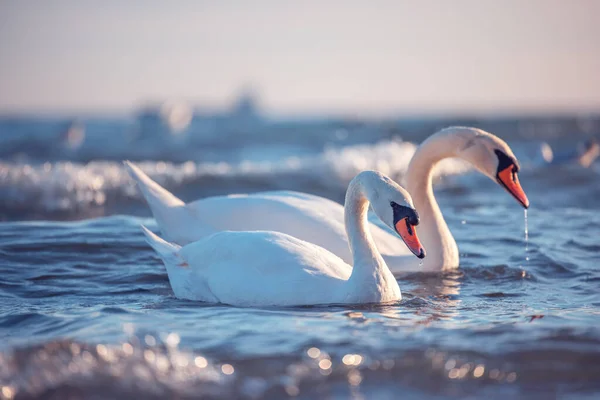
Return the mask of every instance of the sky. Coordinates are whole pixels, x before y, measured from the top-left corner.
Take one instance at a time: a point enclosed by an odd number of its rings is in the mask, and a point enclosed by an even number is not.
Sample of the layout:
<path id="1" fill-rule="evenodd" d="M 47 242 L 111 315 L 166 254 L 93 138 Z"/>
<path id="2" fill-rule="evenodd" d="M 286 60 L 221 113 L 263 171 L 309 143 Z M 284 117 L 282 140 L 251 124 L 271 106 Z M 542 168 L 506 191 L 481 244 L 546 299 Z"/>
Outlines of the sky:
<path id="1" fill-rule="evenodd" d="M 367 114 L 600 112 L 600 0 L 400 0 L 346 1 L 237 0 L 206 1 L 106 0 L 0 0 L 0 112 L 128 112 L 148 101 L 177 99 L 224 108 L 245 88 L 253 88 L 268 113 L 326 112 Z"/>

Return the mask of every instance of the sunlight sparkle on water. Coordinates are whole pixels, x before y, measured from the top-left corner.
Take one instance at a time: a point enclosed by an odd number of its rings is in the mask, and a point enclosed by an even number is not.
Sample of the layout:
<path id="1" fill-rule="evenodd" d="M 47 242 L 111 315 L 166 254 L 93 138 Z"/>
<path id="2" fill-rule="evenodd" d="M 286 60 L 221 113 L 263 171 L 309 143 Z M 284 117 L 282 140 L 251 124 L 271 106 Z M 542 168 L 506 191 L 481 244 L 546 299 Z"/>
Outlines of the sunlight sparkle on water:
<path id="1" fill-rule="evenodd" d="M 361 373 L 358 370 L 354 369 L 348 373 L 348 381 L 350 385 L 355 386 L 359 386 L 362 381 L 362 377 Z"/>
<path id="2" fill-rule="evenodd" d="M 123 328 L 124 333 L 125 333 L 130 336 L 134 334 L 135 329 L 134 325 L 131 323 L 124 323 L 122 328 Z"/>
<path id="3" fill-rule="evenodd" d="M 362 355 L 356 354 L 346 354 L 342 359 L 343 364 L 349 366 L 357 366 L 361 364 L 363 359 Z"/>
<path id="4" fill-rule="evenodd" d="M 308 356 L 312 358 L 318 358 L 321 353 L 320 349 L 316 348 L 317 347 L 313 347 L 307 350 L 307 352 Z"/>
<path id="5" fill-rule="evenodd" d="M 179 345 L 180 341 L 180 336 L 176 333 L 170 333 L 167 337 L 165 341 L 168 347 L 176 347 Z"/>
<path id="6" fill-rule="evenodd" d="M 133 347 L 132 345 L 128 343 L 124 343 L 122 346 L 123 352 L 127 355 L 132 355 L 133 353 Z"/>
<path id="7" fill-rule="evenodd" d="M 147 345 L 152 347 L 156 345 L 156 339 L 151 335 L 145 335 L 145 336 L 144 340 Z"/>
<path id="8" fill-rule="evenodd" d="M 3 386 L 2 389 L 2 395 L 7 399 L 12 399 L 14 396 L 14 389 L 10 386 Z"/>
<path id="9" fill-rule="evenodd" d="M 208 364 L 207 359 L 201 356 L 197 356 L 194 360 L 194 364 L 199 368 L 203 368 L 207 367 Z"/>
<path id="10" fill-rule="evenodd" d="M 332 362 L 328 359 L 323 359 L 319 361 L 319 368 L 323 369 L 321 370 L 326 370 L 331 368 L 332 366 Z"/>
<path id="11" fill-rule="evenodd" d="M 476 378 L 479 378 L 484 375 L 485 369 L 484 365 L 480 365 L 482 364 L 476 366 L 473 372 L 473 376 Z"/>
<path id="12" fill-rule="evenodd" d="M 226 375 L 232 375 L 234 372 L 234 368 L 232 365 L 228 364 L 223 364 L 221 368 L 221 371 Z"/>

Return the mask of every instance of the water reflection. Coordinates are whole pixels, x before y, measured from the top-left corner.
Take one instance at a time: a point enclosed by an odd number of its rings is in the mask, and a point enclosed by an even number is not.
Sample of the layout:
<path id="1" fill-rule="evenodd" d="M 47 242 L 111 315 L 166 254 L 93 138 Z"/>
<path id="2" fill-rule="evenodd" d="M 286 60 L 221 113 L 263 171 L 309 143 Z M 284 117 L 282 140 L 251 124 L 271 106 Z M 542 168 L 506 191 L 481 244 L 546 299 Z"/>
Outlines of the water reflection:
<path id="1" fill-rule="evenodd" d="M 427 326 L 434 322 L 444 320 L 451 320 L 459 315 L 461 281 L 463 274 L 460 270 L 438 274 L 412 274 L 401 279 L 411 285 L 409 295 L 413 297 L 408 301 L 408 309 L 414 308 L 414 315 L 418 318 L 416 324 Z"/>
<path id="2" fill-rule="evenodd" d="M 351 310 L 343 310 L 339 314 L 347 318 L 355 326 L 374 324 L 381 324 L 388 327 L 421 328 L 438 321 L 453 321 L 458 316 L 461 303 L 460 295 L 462 280 L 464 273 L 460 271 L 454 271 L 441 274 L 411 274 L 399 279 L 404 299 L 398 303 L 387 305 L 371 305 L 351 306 Z M 330 308 L 326 314 L 332 315 Z M 349 306 L 340 306 L 346 308 Z"/>

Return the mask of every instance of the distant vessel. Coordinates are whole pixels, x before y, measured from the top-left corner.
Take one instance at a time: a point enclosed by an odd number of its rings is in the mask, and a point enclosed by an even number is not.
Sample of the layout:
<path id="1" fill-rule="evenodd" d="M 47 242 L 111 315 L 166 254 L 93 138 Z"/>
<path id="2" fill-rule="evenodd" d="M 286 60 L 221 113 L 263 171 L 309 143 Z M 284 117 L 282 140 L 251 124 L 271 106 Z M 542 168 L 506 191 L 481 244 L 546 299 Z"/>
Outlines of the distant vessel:
<path id="1" fill-rule="evenodd" d="M 65 148 L 71 150 L 75 150 L 79 149 L 85 140 L 85 125 L 82 121 L 75 119 L 70 122 L 68 126 L 65 130 L 61 135 L 62 142 Z"/>
<path id="2" fill-rule="evenodd" d="M 540 151 L 543 159 L 550 164 L 563 164 L 575 162 L 586 168 L 590 166 L 598 157 L 600 154 L 600 145 L 596 139 L 592 137 L 583 142 L 578 144 L 577 148 L 559 152 L 558 153 L 554 152 L 551 146 L 545 142 L 541 144 Z"/>
<path id="3" fill-rule="evenodd" d="M 243 92 L 241 96 L 235 101 L 231 110 L 229 116 L 235 119 L 240 120 L 240 122 L 255 122 L 261 119 L 259 114 L 258 107 L 258 101 L 256 96 L 254 92 L 248 90 Z"/>
<path id="4" fill-rule="evenodd" d="M 175 136 L 183 135 L 191 123 L 193 116 L 193 110 L 187 103 L 178 101 L 167 101 L 157 105 L 152 105 L 144 106 L 136 115 L 139 130 L 138 135 L 138 139 L 157 139 L 166 135 Z"/>
<path id="5" fill-rule="evenodd" d="M 245 90 L 234 101 L 230 108 L 223 110 L 199 106 L 192 107 L 188 103 L 171 101 L 155 104 L 150 104 L 143 107 L 136 113 L 137 129 L 137 140 L 159 143 L 178 141 L 186 141 L 190 138 L 194 141 L 200 141 L 217 136 L 226 136 L 250 133 L 262 126 L 263 119 L 259 111 L 257 97 L 253 91 Z"/>

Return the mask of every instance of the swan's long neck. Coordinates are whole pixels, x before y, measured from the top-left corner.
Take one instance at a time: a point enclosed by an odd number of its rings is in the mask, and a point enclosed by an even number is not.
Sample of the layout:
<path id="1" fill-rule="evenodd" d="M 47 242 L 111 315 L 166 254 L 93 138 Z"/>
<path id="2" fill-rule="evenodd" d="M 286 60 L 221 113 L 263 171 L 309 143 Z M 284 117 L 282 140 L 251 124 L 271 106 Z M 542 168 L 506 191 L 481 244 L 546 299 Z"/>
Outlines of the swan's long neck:
<path id="1" fill-rule="evenodd" d="M 418 229 L 419 236 L 423 245 L 427 252 L 423 266 L 423 270 L 438 270 L 458 265 L 459 257 L 457 245 L 448 227 L 433 193 L 432 181 L 434 168 L 439 161 L 446 158 L 455 157 L 459 148 L 464 140 L 459 136 L 455 134 L 458 130 L 446 130 L 430 137 L 420 145 L 410 161 L 406 178 L 406 187 L 412 197 L 414 205 L 420 216 L 420 223 Z"/>
<path id="2" fill-rule="evenodd" d="M 369 183 L 369 174 L 361 173 L 350 182 L 345 199 L 345 226 L 353 258 L 353 269 L 349 282 L 360 285 L 361 295 L 367 296 L 381 292 L 382 288 L 397 287 L 397 283 L 376 247 L 369 230 L 367 217 L 369 205 L 366 193 Z"/>

